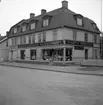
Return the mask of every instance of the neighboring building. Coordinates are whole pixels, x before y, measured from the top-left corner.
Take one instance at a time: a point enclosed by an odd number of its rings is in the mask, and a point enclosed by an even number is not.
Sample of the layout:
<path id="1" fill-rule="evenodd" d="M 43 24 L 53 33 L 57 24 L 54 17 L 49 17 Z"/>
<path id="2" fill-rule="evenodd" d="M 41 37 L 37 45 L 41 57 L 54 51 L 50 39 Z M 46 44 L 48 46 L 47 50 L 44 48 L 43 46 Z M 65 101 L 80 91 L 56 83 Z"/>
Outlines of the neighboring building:
<path id="1" fill-rule="evenodd" d="M 9 53 L 8 49 L 8 45 L 7 36 L 1 36 L 0 39 L 0 61 L 8 61 Z"/>
<path id="2" fill-rule="evenodd" d="M 10 48 L 9 55 L 9 60 L 28 61 L 48 61 L 51 57 L 54 58 L 54 61 L 58 61 L 65 62 L 72 60 L 74 61 L 86 59 L 99 59 L 100 57 L 100 32 L 95 22 L 81 15 L 82 14 L 77 14 L 68 9 L 68 2 L 66 1 L 62 1 L 62 7 L 49 12 L 45 12 L 47 11 L 43 9 L 41 11 L 41 15 L 37 16 L 34 15 L 36 14 L 31 13 L 30 16 L 30 18 L 26 20 L 23 20 L 16 24 L 12 27 L 11 28 L 8 35 L 8 44 Z"/>

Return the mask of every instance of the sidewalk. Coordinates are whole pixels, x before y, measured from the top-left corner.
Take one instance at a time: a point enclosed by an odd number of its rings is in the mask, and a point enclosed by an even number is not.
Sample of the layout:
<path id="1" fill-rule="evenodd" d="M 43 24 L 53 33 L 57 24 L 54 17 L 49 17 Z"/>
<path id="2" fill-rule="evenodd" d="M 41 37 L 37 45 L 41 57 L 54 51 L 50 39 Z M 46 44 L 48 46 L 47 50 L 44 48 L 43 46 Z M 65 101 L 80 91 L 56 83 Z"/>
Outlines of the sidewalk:
<path id="1" fill-rule="evenodd" d="M 12 63 L 8 62 L 0 62 L 0 65 L 4 66 L 17 67 L 22 68 L 33 69 L 46 71 L 50 71 L 64 73 L 79 74 L 86 75 L 90 75 L 103 76 L 103 68 L 101 67 L 88 67 L 74 66 L 58 66 L 44 65 L 34 64 L 20 63 L 10 62 Z"/>

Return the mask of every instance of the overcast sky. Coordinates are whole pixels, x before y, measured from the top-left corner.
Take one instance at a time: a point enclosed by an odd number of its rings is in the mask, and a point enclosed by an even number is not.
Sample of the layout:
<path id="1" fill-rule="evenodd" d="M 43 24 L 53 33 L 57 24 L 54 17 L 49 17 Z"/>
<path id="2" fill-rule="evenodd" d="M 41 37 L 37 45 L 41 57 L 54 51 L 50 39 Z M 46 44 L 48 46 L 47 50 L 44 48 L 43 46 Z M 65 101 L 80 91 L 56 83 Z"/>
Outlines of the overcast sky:
<path id="1" fill-rule="evenodd" d="M 3 37 L 6 33 L 6 31 L 9 31 L 10 27 L 17 23 L 18 22 L 23 19 L 27 19 L 29 18 L 29 14 L 31 13 L 35 13 L 35 15 L 39 15 L 41 13 L 41 9 L 47 9 L 45 10 L 50 11 L 61 7 L 61 1 L 63 0 L 1 0 L 0 5 L 0 33 Z M 77 13 L 82 14 L 82 15 L 91 19 L 95 21 L 95 22 L 101 31 L 101 0 L 68 0 L 68 9 L 69 9 Z"/>

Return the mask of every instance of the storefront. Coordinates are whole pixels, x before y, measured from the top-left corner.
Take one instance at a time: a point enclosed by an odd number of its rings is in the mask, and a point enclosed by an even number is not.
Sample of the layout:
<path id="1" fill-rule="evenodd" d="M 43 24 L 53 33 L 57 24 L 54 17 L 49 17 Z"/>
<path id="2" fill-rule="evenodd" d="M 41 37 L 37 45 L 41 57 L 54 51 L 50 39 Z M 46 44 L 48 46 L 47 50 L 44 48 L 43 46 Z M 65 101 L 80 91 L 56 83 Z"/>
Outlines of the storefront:
<path id="1" fill-rule="evenodd" d="M 54 41 L 42 43 L 37 43 L 31 44 L 19 45 L 18 48 L 20 53 L 19 55 L 20 59 L 19 60 L 35 61 L 42 61 L 47 62 L 52 61 L 67 62 L 74 61 L 78 59 L 82 59 L 80 60 L 87 59 L 93 59 L 93 43 L 89 43 L 88 41 L 88 43 L 76 41 L 67 40 L 63 41 L 65 40 L 56 40 L 58 41 Z"/>

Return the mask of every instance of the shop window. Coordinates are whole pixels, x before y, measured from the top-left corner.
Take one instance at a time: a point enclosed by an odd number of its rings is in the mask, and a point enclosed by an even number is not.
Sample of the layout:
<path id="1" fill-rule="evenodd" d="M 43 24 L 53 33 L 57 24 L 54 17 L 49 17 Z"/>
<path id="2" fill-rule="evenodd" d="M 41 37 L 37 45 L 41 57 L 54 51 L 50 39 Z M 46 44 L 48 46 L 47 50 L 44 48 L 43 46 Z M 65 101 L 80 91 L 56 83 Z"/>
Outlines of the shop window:
<path id="1" fill-rule="evenodd" d="M 25 58 L 25 50 L 21 50 L 21 59 L 24 60 Z"/>
<path id="2" fill-rule="evenodd" d="M 55 61 L 62 61 L 63 59 L 63 49 L 46 49 L 44 50 L 43 51 L 43 60 L 50 60 L 51 59 Z"/>
<path id="3" fill-rule="evenodd" d="M 83 20 L 81 18 L 77 18 L 77 24 L 81 26 L 83 25 Z"/>
<path id="4" fill-rule="evenodd" d="M 72 49 L 68 48 L 66 48 L 66 61 L 71 61 L 72 59 Z"/>
<path id="5" fill-rule="evenodd" d="M 85 42 L 88 42 L 88 33 L 85 33 Z"/>
<path id="6" fill-rule="evenodd" d="M 35 60 L 36 58 L 36 50 L 30 50 L 30 60 Z"/>

